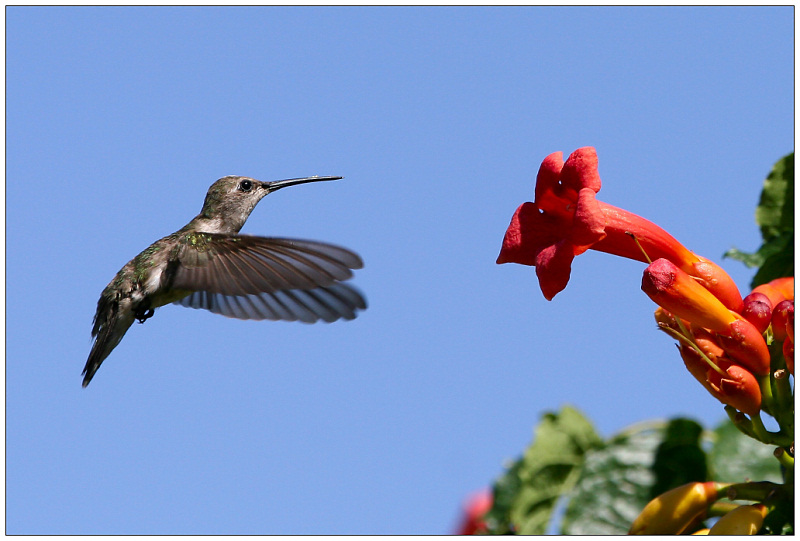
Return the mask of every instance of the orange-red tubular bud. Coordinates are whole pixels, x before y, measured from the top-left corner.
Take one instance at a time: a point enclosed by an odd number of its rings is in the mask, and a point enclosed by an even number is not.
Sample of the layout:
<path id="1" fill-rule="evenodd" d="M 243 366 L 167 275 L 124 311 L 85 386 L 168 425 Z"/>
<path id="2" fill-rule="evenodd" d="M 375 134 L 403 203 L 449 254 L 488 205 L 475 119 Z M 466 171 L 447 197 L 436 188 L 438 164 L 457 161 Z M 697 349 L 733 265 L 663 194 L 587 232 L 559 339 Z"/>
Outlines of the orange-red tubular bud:
<path id="1" fill-rule="evenodd" d="M 687 484 L 670 490 L 650 501 L 632 524 L 628 534 L 650 535 L 667 534 L 683 534 L 699 518 L 704 515 L 709 505 L 718 499 L 724 485 L 712 482 L 701 483 L 697 482 Z"/>
<path id="2" fill-rule="evenodd" d="M 794 301 L 794 277 L 784 277 L 775 279 L 769 282 L 769 285 L 773 287 L 782 293 L 785 299 Z"/>
<path id="3" fill-rule="evenodd" d="M 718 335 L 719 344 L 733 360 L 757 375 L 768 375 L 770 370 L 770 354 L 762 334 L 750 323 L 744 319 L 738 319 L 729 325 L 728 333 Z"/>
<path id="4" fill-rule="evenodd" d="M 714 263 L 702 257 L 695 254 L 699 261 L 693 264 L 693 272 L 684 268 L 690 275 L 698 279 L 704 287 L 713 293 L 726 307 L 735 312 L 740 313 L 743 307 L 743 303 L 741 295 L 733 279 L 720 267 Z"/>
<path id="5" fill-rule="evenodd" d="M 762 333 L 768 328 L 771 322 L 773 306 L 769 298 L 762 293 L 756 292 L 752 292 L 743 299 L 743 308 L 741 315 L 748 321 L 755 326 L 758 331 Z"/>
<path id="6" fill-rule="evenodd" d="M 745 369 L 732 363 L 722 356 L 724 352 L 709 339 L 696 337 L 695 341 L 706 356 L 723 371 L 724 375 L 719 373 L 713 368 L 691 347 L 685 344 L 680 345 L 680 354 L 688 371 L 701 383 L 712 396 L 724 404 L 732 406 L 738 410 L 751 415 L 757 414 L 761 407 L 761 393 L 757 379 Z"/>
<path id="7" fill-rule="evenodd" d="M 724 376 L 712 369 L 707 370 L 707 376 L 710 387 L 714 390 L 712 394 L 722 402 L 752 416 L 757 415 L 761 408 L 761 392 L 757 379 L 748 371 L 740 366 L 723 361 L 718 364 L 725 372 Z"/>
<path id="8" fill-rule="evenodd" d="M 706 329 L 702 328 L 692 329 L 693 338 L 695 342 L 700 349 L 711 361 L 716 363 L 718 359 L 724 357 L 725 353 L 718 343 L 717 336 Z"/>
<path id="9" fill-rule="evenodd" d="M 674 316 L 671 313 L 659 306 L 654 312 L 654 316 L 656 323 L 660 326 L 667 327 L 674 330 L 679 330 L 679 327 Z"/>
<path id="10" fill-rule="evenodd" d="M 704 327 L 717 332 L 727 333 L 731 324 L 736 320 L 736 316 L 718 299 L 710 292 L 672 262 L 663 258 L 655 261 L 647 267 L 643 276 L 641 288 L 654 302 L 678 317 L 688 320 L 694 326 Z"/>
<path id="11" fill-rule="evenodd" d="M 773 336 L 777 341 L 781 341 L 785 339 L 787 335 L 787 324 L 789 320 L 789 314 L 793 316 L 794 306 L 794 302 L 790 300 L 784 300 L 777 304 L 773 311 L 771 320 Z"/>
<path id="12" fill-rule="evenodd" d="M 729 512 L 719 519 L 709 531 L 708 535 L 755 535 L 762 527 L 764 520 L 768 513 L 768 509 L 762 504 L 752 504 L 738 507 Z"/>
<path id="13" fill-rule="evenodd" d="M 753 289 L 751 293 L 760 293 L 764 295 L 769 299 L 770 303 L 773 308 L 779 303 L 784 300 L 786 300 L 786 297 L 782 291 L 768 283 L 760 285 Z"/>
<path id="14" fill-rule="evenodd" d="M 788 335 L 783 344 L 783 353 L 788 371 L 794 376 L 794 342 Z"/>
<path id="15" fill-rule="evenodd" d="M 680 349 L 680 354 L 684 362 L 685 366 L 695 379 L 701 383 L 711 395 L 721 401 L 719 393 L 708 383 L 708 373 L 710 368 L 707 362 L 702 358 L 698 352 L 686 344 L 681 344 Z"/>
<path id="16" fill-rule="evenodd" d="M 691 325 L 689 321 L 681 319 L 679 324 L 678 318 L 660 306 L 654 311 L 654 319 L 659 327 L 667 327 L 678 332 L 682 332 L 680 324 L 682 324 L 685 329 L 691 328 Z"/>

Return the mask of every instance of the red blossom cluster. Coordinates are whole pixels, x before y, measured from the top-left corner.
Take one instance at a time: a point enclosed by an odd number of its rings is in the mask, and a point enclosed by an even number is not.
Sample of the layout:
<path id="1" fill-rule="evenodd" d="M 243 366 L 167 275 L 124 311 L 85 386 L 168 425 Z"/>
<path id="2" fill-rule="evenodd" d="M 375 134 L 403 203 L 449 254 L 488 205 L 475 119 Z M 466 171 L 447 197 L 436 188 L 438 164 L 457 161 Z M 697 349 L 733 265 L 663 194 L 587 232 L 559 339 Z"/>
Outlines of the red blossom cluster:
<path id="1" fill-rule="evenodd" d="M 689 371 L 718 400 L 750 415 L 756 415 L 762 408 L 761 384 L 772 368 L 768 342 L 781 341 L 787 369 L 793 374 L 794 334 L 794 277 L 782 278 L 757 287 L 744 300 L 730 276 L 716 264 L 690 251 L 664 230 L 646 219 L 595 199 L 601 186 L 596 151 L 591 146 L 575 150 L 564 163 L 561 151 L 545 157 L 538 173 L 534 201 L 523 203 L 516 211 L 506 232 L 497 263 L 511 262 L 534 266 L 543 295 L 550 300 L 568 284 L 573 258 L 590 249 L 649 263 L 642 280 L 642 289 L 659 307 L 655 315 L 660 328 L 679 340 L 681 355 Z"/>

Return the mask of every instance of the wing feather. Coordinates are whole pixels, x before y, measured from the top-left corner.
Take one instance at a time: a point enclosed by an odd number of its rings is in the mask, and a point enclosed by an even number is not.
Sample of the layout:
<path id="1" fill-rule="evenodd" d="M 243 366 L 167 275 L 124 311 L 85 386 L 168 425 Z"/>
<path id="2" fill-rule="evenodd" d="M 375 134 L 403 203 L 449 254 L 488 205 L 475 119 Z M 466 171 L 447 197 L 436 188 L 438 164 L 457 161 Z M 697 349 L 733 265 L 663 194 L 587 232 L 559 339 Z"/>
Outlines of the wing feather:
<path id="1" fill-rule="evenodd" d="M 313 241 L 236 235 L 232 236 L 208 233 L 191 233 L 186 236 L 178 254 L 179 264 L 175 270 L 171 285 L 173 289 L 191 291 L 207 291 L 215 294 L 241 296 L 289 290 L 309 290 L 332 285 L 352 277 L 352 269 L 362 268 L 363 263 L 357 254 L 339 246 Z"/>
<path id="2" fill-rule="evenodd" d="M 196 291 L 174 303 L 187 307 L 210 310 L 211 312 L 238 319 L 301 321 L 307 323 L 313 323 L 319 321 L 331 322 L 341 319 L 354 319 L 358 310 L 366 309 L 366 302 L 362 294 L 352 286 L 342 283 L 310 289 L 281 290 L 248 295 L 228 295 L 206 291 Z"/>

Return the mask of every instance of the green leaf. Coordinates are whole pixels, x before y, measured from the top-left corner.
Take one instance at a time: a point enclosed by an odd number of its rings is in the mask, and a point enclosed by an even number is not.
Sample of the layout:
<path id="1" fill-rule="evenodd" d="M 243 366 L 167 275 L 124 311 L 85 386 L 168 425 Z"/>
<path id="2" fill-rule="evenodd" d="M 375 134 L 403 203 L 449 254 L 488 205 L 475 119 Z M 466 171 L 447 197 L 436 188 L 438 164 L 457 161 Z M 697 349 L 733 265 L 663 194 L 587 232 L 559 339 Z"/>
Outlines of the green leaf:
<path id="1" fill-rule="evenodd" d="M 669 489 L 689 482 L 707 480 L 706 455 L 700 446 L 701 426 L 690 419 L 676 418 L 666 423 L 660 422 L 635 425 L 612 439 L 604 448 L 591 451 L 587 456 L 581 476 L 572 494 L 562 525 L 562 533 L 569 535 L 617 535 L 627 533 L 632 522 L 651 499 Z"/>
<path id="2" fill-rule="evenodd" d="M 764 526 L 762 532 L 774 535 L 793 535 L 794 514 L 795 510 L 793 505 L 794 501 L 792 498 L 782 498 L 776 502 L 775 508 L 769 513 L 764 522 Z"/>
<path id="3" fill-rule="evenodd" d="M 760 267 L 751 284 L 752 288 L 776 278 L 794 275 L 794 154 L 792 153 L 778 161 L 765 181 L 755 215 L 756 221 L 761 230 L 763 241 L 762 246 L 754 253 L 748 253 L 734 248 L 725 253 L 723 257 L 727 257 L 741 261 L 748 267 Z"/>
<path id="4" fill-rule="evenodd" d="M 760 267 L 755 276 L 751 284 L 753 288 L 777 278 L 794 275 L 794 234 L 793 233 L 785 233 L 768 241 L 763 244 L 757 253 L 762 260 Z"/>
<path id="5" fill-rule="evenodd" d="M 519 459 L 508 467 L 506 473 L 498 479 L 495 483 L 493 491 L 493 505 L 489 512 L 483 517 L 486 524 L 487 533 L 498 535 L 503 535 L 514 533 L 514 531 L 510 516 L 512 507 L 520 488 L 521 482 L 519 474 L 519 470 L 523 465 L 523 459 Z"/>
<path id="6" fill-rule="evenodd" d="M 711 468 L 714 472 L 714 479 L 723 482 L 769 481 L 779 484 L 783 483 L 780 465 L 773 454 L 775 447 L 757 441 L 741 433 L 730 420 L 726 420 L 713 431 L 714 442 L 710 455 Z M 792 498 L 780 498 L 772 502 L 776 506 L 765 519 L 763 532 L 777 534 L 793 534 L 794 507 Z"/>
<path id="7" fill-rule="evenodd" d="M 583 415 L 567 405 L 559 413 L 546 413 L 535 431 L 535 439 L 522 458 L 513 463 L 494 486 L 494 508 L 486 515 L 488 533 L 499 534 L 515 533 L 540 535 L 552 530 L 552 524 L 560 503 L 566 505 L 559 533 L 567 535 L 613 535 L 627 533 L 631 523 L 654 496 L 686 483 L 713 479 L 724 482 L 739 482 L 749 480 L 782 482 L 778 463 L 772 454 L 774 447 L 760 443 L 744 435 L 727 419 L 711 433 L 692 420 L 678 417 L 667 422 L 651 422 L 634 425 L 604 443 Z"/>
<path id="8" fill-rule="evenodd" d="M 664 438 L 656 450 L 652 469 L 655 476 L 655 481 L 650 491 L 650 500 L 655 497 L 673 488 L 692 482 L 704 482 L 709 480 L 706 452 L 700 447 L 700 438 L 703 433 L 703 427 L 693 420 L 682 418 L 676 418 L 669 421 L 664 432 Z"/>
<path id="9" fill-rule="evenodd" d="M 732 248 L 723 254 L 723 257 L 733 259 L 744 263 L 748 268 L 757 267 L 763 264 L 765 257 L 759 252 L 762 250 L 752 253 L 744 252 L 736 248 Z"/>
<path id="10" fill-rule="evenodd" d="M 773 454 L 775 447 L 757 441 L 741 433 L 727 418 L 714 431 L 714 438 L 713 447 L 710 453 L 710 465 L 714 480 L 722 482 L 743 482 L 747 480 L 782 483 L 782 478 L 778 461 Z"/>
<path id="11" fill-rule="evenodd" d="M 663 423 L 649 423 L 633 427 L 613 439 L 601 449 L 597 449 L 588 454 L 580 477 L 573 491 L 562 522 L 561 533 L 567 535 L 617 535 L 627 533 L 631 523 L 649 500 L 650 488 L 655 478 L 651 469 L 655 452 L 663 437 Z"/>
<path id="12" fill-rule="evenodd" d="M 758 206 L 756 210 L 756 222 L 761 228 L 763 240 L 768 241 L 787 231 L 793 231 L 794 207 L 793 187 L 794 173 L 794 154 L 790 153 L 775 164 L 772 171 L 765 181 Z"/>
<path id="13" fill-rule="evenodd" d="M 511 511 L 511 520 L 517 527 L 517 534 L 532 535 L 545 533 L 555 506 L 560 496 L 569 491 L 577 480 L 586 452 L 593 448 L 602 446 L 602 441 L 588 420 L 575 409 L 569 406 L 564 406 L 559 413 L 546 413 L 535 431 L 535 441 L 526 451 L 520 471 L 521 489 Z"/>
<path id="14" fill-rule="evenodd" d="M 590 450 L 602 446 L 602 441 L 590 423 L 580 412 L 569 406 L 564 406 L 559 413 L 545 413 L 535 431 L 534 442 L 525 452 L 523 457 L 509 469 L 505 475 L 499 479 L 495 486 L 495 504 L 487 516 L 490 533 L 507 533 L 511 531 L 521 534 L 544 534 L 560 496 L 572 488 L 580 473 L 586 453 Z"/>

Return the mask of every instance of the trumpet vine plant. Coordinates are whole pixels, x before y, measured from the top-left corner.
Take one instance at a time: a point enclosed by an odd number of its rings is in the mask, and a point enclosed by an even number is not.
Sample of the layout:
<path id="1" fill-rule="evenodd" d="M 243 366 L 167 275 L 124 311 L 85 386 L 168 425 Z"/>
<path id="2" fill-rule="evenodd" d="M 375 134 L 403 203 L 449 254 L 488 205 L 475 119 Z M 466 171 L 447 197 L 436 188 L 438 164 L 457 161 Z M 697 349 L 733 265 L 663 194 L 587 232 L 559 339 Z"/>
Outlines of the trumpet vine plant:
<path id="1" fill-rule="evenodd" d="M 729 419 L 711 432 L 692 420 L 680 418 L 636 425 L 608 439 L 601 438 L 582 414 L 570 406 L 545 415 L 536 429 L 534 443 L 496 482 L 491 495 L 492 508 L 477 522 L 476 533 L 649 534 L 782 534 L 793 533 L 794 503 L 794 312 L 793 153 L 779 160 L 766 180 L 755 216 L 765 242 L 753 255 L 733 250 L 724 255 L 758 268 L 749 293 L 744 296 L 728 274 L 716 263 L 688 249 L 662 228 L 644 218 L 596 199 L 601 186 L 596 149 L 587 146 L 574 151 L 564 162 L 561 151 L 546 156 L 538 173 L 533 201 L 519 205 L 507 229 L 497 263 L 517 263 L 534 267 L 543 296 L 550 301 L 569 284 L 572 259 L 590 249 L 643 262 L 641 289 L 655 304 L 656 327 L 676 344 L 676 357 L 713 399 L 721 403 Z M 561 515 L 560 526 L 552 523 Z"/>

